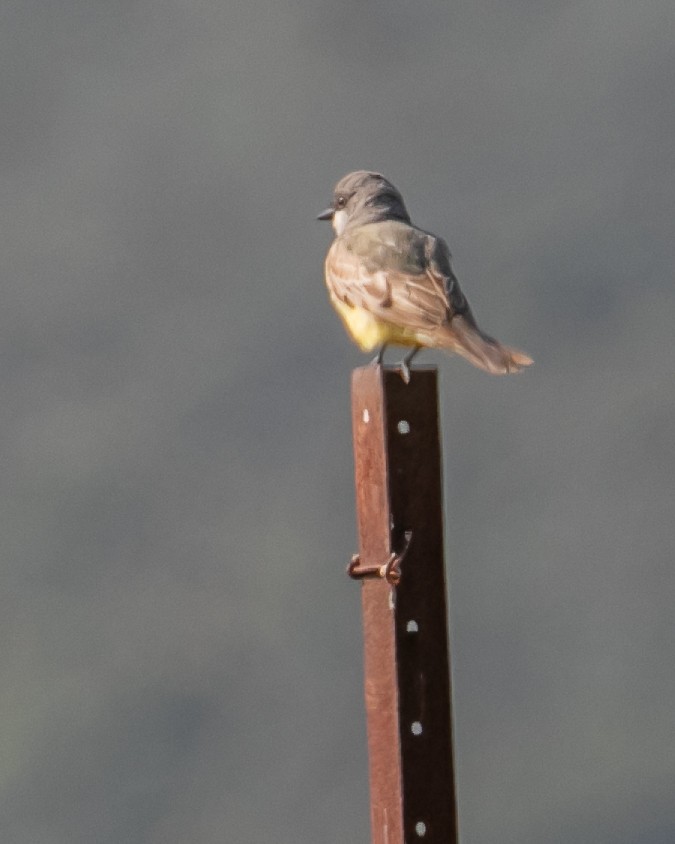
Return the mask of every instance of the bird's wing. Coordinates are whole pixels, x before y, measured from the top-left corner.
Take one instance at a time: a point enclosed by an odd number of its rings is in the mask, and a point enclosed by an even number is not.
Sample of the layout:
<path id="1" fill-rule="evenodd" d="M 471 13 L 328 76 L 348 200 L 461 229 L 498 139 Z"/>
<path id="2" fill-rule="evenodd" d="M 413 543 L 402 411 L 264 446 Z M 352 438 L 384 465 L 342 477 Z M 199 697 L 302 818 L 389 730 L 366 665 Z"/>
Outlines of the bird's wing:
<path id="1" fill-rule="evenodd" d="M 427 265 L 427 273 L 434 281 L 443 288 L 448 305 L 448 322 L 457 317 L 473 328 L 477 328 L 476 322 L 468 302 L 461 289 L 459 282 L 452 269 L 451 262 L 451 252 L 443 239 L 429 235 L 427 243 L 428 252 Z"/>
<path id="2" fill-rule="evenodd" d="M 446 324 L 457 313 L 466 313 L 468 305 L 450 268 L 449 253 L 443 241 L 407 225 L 383 223 L 366 226 L 345 234 L 334 241 L 326 259 L 326 282 L 332 297 L 352 307 L 363 308 L 384 322 L 410 330 L 432 331 Z"/>

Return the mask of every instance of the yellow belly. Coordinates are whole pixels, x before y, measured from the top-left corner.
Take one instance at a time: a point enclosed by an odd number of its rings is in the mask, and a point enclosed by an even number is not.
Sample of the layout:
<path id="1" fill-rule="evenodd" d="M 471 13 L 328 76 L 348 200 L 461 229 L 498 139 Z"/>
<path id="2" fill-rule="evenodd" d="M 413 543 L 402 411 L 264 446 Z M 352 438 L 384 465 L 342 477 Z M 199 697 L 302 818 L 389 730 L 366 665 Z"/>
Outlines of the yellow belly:
<path id="1" fill-rule="evenodd" d="M 405 346 L 412 346 L 425 344 L 414 331 L 401 328 L 381 321 L 375 318 L 370 312 L 360 308 L 349 306 L 338 300 L 332 298 L 332 303 L 340 316 L 349 334 L 362 351 L 370 351 L 386 343 Z"/>

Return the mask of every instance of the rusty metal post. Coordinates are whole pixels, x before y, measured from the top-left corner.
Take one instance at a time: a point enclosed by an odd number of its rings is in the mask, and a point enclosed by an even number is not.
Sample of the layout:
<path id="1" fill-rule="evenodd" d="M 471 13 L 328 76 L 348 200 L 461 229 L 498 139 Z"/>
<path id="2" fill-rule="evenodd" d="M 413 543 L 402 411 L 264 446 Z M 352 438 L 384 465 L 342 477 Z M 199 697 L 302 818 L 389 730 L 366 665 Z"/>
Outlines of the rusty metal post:
<path id="1" fill-rule="evenodd" d="M 352 402 L 359 551 L 350 568 L 353 577 L 361 577 L 365 648 L 365 686 L 370 776 L 372 844 L 411 844 L 415 841 L 454 844 L 458 841 L 453 758 L 451 700 L 443 543 L 442 483 L 436 369 L 412 369 L 410 384 L 405 385 L 398 371 L 370 365 L 353 371 Z"/>

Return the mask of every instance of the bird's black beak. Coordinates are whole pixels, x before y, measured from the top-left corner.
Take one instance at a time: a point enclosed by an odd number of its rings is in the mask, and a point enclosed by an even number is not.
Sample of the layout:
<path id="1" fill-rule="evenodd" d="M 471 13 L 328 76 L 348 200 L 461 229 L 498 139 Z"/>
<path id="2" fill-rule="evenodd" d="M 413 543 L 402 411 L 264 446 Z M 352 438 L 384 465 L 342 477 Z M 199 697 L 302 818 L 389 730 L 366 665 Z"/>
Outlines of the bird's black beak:
<path id="1" fill-rule="evenodd" d="M 327 221 L 332 219 L 334 215 L 334 208 L 330 207 L 325 210 L 317 216 L 317 220 Z"/>

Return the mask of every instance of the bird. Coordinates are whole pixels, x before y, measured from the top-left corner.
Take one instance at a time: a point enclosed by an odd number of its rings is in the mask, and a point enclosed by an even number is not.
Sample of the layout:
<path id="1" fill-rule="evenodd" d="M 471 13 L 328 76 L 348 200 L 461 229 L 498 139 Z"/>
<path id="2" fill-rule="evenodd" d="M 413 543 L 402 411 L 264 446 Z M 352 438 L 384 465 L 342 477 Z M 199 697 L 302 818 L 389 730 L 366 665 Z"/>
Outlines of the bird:
<path id="1" fill-rule="evenodd" d="M 410 364 L 421 348 L 441 348 L 460 355 L 477 367 L 491 374 L 516 373 L 532 364 L 534 360 L 522 351 L 503 345 L 479 328 L 451 266 L 451 252 L 443 239 L 412 224 L 400 191 L 383 174 L 357 169 L 337 181 L 330 207 L 317 216 L 319 220 L 331 221 L 335 236 L 325 259 L 325 278 L 330 300 L 354 342 L 366 353 L 378 348 L 373 364 L 381 366 L 386 347 L 391 344 L 410 348 L 398 366 L 405 384 L 410 382 Z"/>

